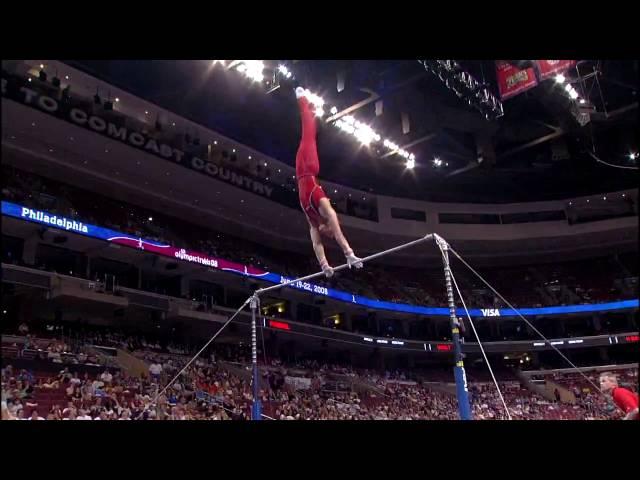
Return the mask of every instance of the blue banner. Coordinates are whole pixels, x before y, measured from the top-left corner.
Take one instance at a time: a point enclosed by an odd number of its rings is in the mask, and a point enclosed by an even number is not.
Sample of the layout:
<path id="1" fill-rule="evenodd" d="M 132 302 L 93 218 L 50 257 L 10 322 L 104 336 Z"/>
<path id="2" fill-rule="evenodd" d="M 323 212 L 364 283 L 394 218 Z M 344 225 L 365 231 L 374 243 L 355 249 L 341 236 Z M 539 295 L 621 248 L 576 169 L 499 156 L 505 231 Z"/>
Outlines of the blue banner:
<path id="1" fill-rule="evenodd" d="M 203 265 L 232 273 L 256 278 L 277 284 L 284 283 L 291 279 L 276 273 L 268 272 L 222 259 L 211 257 L 206 254 L 189 251 L 151 241 L 113 230 L 84 223 L 78 220 L 34 209 L 2 200 L 2 214 L 8 216 L 66 231 L 171 257 L 177 260 Z M 374 309 L 428 316 L 449 316 L 449 309 L 445 307 L 431 307 L 381 301 L 305 282 L 297 282 L 289 287 L 317 295 Z M 559 315 L 638 308 L 639 304 L 638 298 L 614 302 L 595 304 L 526 308 L 519 309 L 519 313 L 526 316 Z M 517 311 L 510 309 L 468 309 L 471 317 L 509 317 L 518 316 Z M 457 316 L 467 316 L 463 308 L 457 308 L 456 312 Z"/>

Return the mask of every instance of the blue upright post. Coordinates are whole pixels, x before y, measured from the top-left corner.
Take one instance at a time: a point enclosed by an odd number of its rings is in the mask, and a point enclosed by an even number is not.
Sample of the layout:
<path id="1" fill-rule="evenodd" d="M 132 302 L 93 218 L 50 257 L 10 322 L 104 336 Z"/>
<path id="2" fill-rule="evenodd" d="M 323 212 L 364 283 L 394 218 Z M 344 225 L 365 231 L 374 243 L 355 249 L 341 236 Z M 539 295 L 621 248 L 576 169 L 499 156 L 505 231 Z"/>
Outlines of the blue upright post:
<path id="1" fill-rule="evenodd" d="M 257 360 L 257 351 L 256 314 L 259 304 L 259 300 L 258 296 L 254 294 L 250 301 L 250 306 L 252 313 L 251 334 L 252 356 L 252 367 L 253 391 L 252 420 L 262 420 L 261 405 L 259 394 L 259 374 Z"/>
<path id="2" fill-rule="evenodd" d="M 452 286 L 448 252 L 448 244 L 440 237 L 436 235 L 436 241 L 441 250 L 443 258 L 446 288 L 450 313 L 450 322 L 454 352 L 454 361 L 455 359 L 454 373 L 456 385 L 456 390 L 459 409 L 459 415 L 462 420 L 472 420 L 473 418 L 469 402 L 466 375 L 464 368 L 463 359 L 460 342 L 459 329 L 459 324 L 457 318 Z"/>

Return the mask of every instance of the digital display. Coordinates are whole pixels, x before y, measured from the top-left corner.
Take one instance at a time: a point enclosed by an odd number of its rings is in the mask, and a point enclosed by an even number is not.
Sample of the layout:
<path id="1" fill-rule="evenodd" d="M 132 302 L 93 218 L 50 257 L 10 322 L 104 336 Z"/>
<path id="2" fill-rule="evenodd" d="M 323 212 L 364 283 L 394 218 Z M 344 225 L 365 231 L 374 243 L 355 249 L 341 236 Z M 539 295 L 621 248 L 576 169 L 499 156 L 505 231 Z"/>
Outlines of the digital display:
<path id="1" fill-rule="evenodd" d="M 303 334 L 331 340 L 352 343 L 356 339 L 363 345 L 381 348 L 443 353 L 450 353 L 454 351 L 453 343 L 437 342 L 428 342 L 409 340 L 399 340 L 362 336 L 348 332 L 333 331 L 329 332 L 311 325 L 273 320 L 267 320 L 264 325 L 286 331 L 290 334 Z M 548 342 L 540 341 L 533 342 L 527 341 L 499 341 L 483 343 L 485 351 L 494 353 L 501 352 L 530 352 L 532 346 L 539 350 L 550 350 L 552 343 L 555 348 L 572 348 L 606 346 L 618 343 L 613 336 L 597 336 L 578 338 L 554 339 Z M 461 345 L 462 353 L 471 353 L 480 352 L 478 344 L 474 342 L 467 342 Z M 637 332 L 622 334 L 619 338 L 619 344 L 625 343 L 626 338 L 632 339 L 638 338 Z"/>
<path id="2" fill-rule="evenodd" d="M 282 330 L 290 330 L 290 327 L 288 323 L 279 321 L 271 320 L 269 320 L 269 327 Z"/>
<path id="3" fill-rule="evenodd" d="M 206 254 L 159 243 L 113 230 L 58 216 L 2 200 L 2 214 L 23 220 L 49 226 L 55 228 L 149 252 L 161 256 L 171 257 L 177 260 L 201 265 L 210 268 L 259 279 L 276 284 L 281 284 L 293 280 L 276 273 L 268 272 L 249 266 L 210 256 Z M 373 309 L 428 316 L 449 316 L 449 309 L 445 307 L 433 307 L 381 301 L 326 287 L 298 281 L 289 286 L 315 295 L 319 295 Z M 528 308 L 520 308 L 519 313 L 526 316 L 551 315 L 607 311 L 634 308 L 638 308 L 640 301 L 636 299 L 608 303 Z M 477 309 L 469 309 L 469 314 L 473 317 L 508 317 L 519 316 L 517 311 L 510 309 Z M 457 308 L 457 315 L 466 315 L 464 308 Z"/>
<path id="4" fill-rule="evenodd" d="M 632 343 L 640 341 L 640 336 L 638 335 L 631 335 L 625 337 L 626 342 Z"/>
<path id="5" fill-rule="evenodd" d="M 306 282 L 296 281 L 288 285 L 289 287 L 315 294 L 320 295 L 329 295 L 329 289 L 326 287 L 316 285 Z M 288 278 L 280 275 L 279 283 L 282 284 L 290 282 L 295 279 Z"/>

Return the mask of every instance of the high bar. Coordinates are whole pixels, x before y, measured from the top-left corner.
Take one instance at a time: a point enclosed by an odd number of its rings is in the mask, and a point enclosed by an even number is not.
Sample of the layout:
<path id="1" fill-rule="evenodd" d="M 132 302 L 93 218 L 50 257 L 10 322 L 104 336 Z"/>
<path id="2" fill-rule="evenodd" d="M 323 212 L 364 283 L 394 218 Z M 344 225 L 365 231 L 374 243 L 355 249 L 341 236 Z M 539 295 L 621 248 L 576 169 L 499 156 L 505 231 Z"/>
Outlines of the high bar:
<path id="1" fill-rule="evenodd" d="M 427 234 L 425 236 L 415 240 L 392 248 L 360 259 L 362 263 L 370 261 L 388 254 L 396 252 L 410 247 L 426 241 L 434 239 L 434 234 Z M 253 295 L 259 296 L 264 293 L 285 287 L 297 282 L 310 280 L 324 275 L 324 271 L 321 271 L 316 273 L 294 279 L 287 282 L 256 290 Z M 332 269 L 335 272 L 348 268 L 348 264 L 346 263 Z"/>

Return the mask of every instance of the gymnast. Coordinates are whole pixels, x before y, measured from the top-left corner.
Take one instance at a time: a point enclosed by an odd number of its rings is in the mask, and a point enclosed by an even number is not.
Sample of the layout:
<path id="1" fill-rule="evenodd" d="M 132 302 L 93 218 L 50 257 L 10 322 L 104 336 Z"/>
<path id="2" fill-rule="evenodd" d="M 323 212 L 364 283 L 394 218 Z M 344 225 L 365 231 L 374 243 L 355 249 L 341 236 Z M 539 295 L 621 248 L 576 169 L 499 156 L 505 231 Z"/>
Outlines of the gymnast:
<path id="1" fill-rule="evenodd" d="M 334 273 L 332 268 L 327 261 L 322 240 L 322 235 L 330 238 L 334 238 L 344 253 L 349 268 L 362 268 L 363 264 L 353 251 L 343 233 L 336 213 L 323 189 L 318 183 L 316 177 L 319 172 L 319 161 L 317 152 L 315 116 L 311 109 L 309 100 L 304 89 L 298 86 L 295 91 L 301 115 L 302 127 L 301 141 L 296 156 L 296 174 L 298 186 L 300 204 L 310 226 L 310 234 L 315 254 L 322 270 L 326 277 L 331 277 Z"/>

